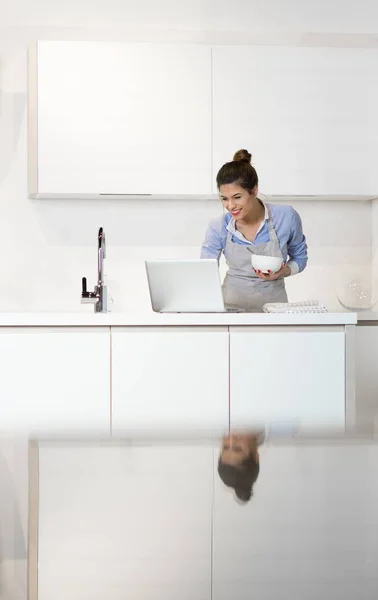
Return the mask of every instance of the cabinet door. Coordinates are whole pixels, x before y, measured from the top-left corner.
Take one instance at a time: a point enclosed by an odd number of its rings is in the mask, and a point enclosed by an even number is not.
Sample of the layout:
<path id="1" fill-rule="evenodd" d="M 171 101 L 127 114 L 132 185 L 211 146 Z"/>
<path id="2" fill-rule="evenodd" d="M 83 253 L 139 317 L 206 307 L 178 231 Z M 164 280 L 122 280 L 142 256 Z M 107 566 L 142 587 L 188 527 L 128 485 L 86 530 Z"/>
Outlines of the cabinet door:
<path id="1" fill-rule="evenodd" d="M 38 42 L 38 193 L 152 194 L 211 194 L 211 49 L 202 45 L 140 44 L 86 42 Z"/>
<path id="2" fill-rule="evenodd" d="M 260 448 L 260 474 L 254 486 L 252 499 L 243 507 L 235 500 L 234 492 L 224 486 L 219 477 L 215 477 L 215 489 L 213 537 L 213 600 L 249 600 L 255 598 L 262 600 L 275 600 L 282 598 L 301 600 L 317 600 L 324 597 L 329 600 L 352 599 L 372 600 L 378 596 L 378 538 L 377 503 L 378 499 L 377 444 L 336 443 L 335 442 L 310 445 L 269 444 Z"/>
<path id="3" fill-rule="evenodd" d="M 356 346 L 356 420 L 358 425 L 364 427 L 368 426 L 369 428 L 378 426 L 378 374 L 377 367 L 378 345 L 378 326 L 374 325 L 365 326 L 361 325 L 356 328 L 356 336 L 355 340 Z"/>
<path id="4" fill-rule="evenodd" d="M 133 431 L 157 431 L 161 430 L 195 432 L 207 430 L 212 432 L 227 428 L 229 415 L 228 390 L 228 335 L 227 328 L 150 328 L 128 328 L 112 330 L 112 429 L 114 433 Z"/>
<path id="5" fill-rule="evenodd" d="M 0 430 L 37 434 L 71 433 L 75 432 L 92 433 L 109 433 L 110 421 L 110 329 L 72 328 L 42 328 L 2 329 L 0 335 Z"/>
<path id="6" fill-rule="evenodd" d="M 1 552 L 0 575 L 0 597 L 6 599 L 20 599 L 27 598 L 27 559 L 28 555 L 27 542 L 27 536 L 28 526 L 27 522 L 28 476 L 28 462 L 27 443 L 23 440 L 12 438 L 7 431 L 7 435 L 1 435 L 0 440 L 0 546 Z"/>
<path id="7" fill-rule="evenodd" d="M 303 328 L 273 328 L 257 328 L 243 329 L 231 328 L 230 339 L 230 411 L 231 427 L 241 427 L 266 423 L 310 427 L 345 427 L 345 334 L 343 328 L 336 327 L 333 331 L 319 331 Z"/>
<path id="8" fill-rule="evenodd" d="M 223 163 L 232 159 L 233 153 L 240 148 L 246 148 L 253 154 L 253 163 L 259 175 L 261 192 L 267 194 L 376 194 L 378 187 L 378 174 L 373 160 L 378 151 L 378 78 L 377 71 L 378 51 L 374 49 L 287 47 L 220 46 L 213 49 L 213 120 L 214 176 Z"/>
<path id="9" fill-rule="evenodd" d="M 102 447 L 97 446 L 55 447 L 40 448 L 39 467 L 39 479 L 38 600 L 88 600 L 123 600 L 127 598 L 137 600 L 211 600 L 211 537 L 213 476 L 212 447 L 173 445 L 164 446 Z"/>

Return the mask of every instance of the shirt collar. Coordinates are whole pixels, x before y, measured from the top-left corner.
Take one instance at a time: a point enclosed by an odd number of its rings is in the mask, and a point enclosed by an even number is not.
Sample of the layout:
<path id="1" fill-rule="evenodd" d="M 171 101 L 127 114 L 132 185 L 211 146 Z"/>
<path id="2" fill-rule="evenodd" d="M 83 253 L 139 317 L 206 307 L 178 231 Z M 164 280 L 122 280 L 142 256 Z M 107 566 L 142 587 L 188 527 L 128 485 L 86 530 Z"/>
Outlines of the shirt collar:
<path id="1" fill-rule="evenodd" d="M 264 207 L 265 214 L 264 217 L 264 221 L 268 221 L 269 217 L 269 213 L 267 205 L 260 199 L 259 200 Z"/>

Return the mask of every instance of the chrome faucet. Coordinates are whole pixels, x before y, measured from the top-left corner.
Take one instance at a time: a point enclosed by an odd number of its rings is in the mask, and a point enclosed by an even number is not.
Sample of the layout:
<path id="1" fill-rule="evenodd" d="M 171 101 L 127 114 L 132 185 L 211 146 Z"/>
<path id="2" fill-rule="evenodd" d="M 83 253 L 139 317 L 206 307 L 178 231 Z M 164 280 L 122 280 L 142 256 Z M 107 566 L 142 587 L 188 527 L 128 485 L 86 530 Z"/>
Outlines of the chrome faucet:
<path id="1" fill-rule="evenodd" d="M 98 273 L 97 284 L 92 292 L 87 291 L 87 281 L 85 277 L 82 278 L 82 284 L 81 303 L 86 304 L 94 304 L 94 309 L 95 313 L 103 313 L 108 312 L 108 298 L 107 287 L 104 283 L 104 260 L 106 257 L 106 250 L 105 233 L 102 227 L 98 230 Z"/>

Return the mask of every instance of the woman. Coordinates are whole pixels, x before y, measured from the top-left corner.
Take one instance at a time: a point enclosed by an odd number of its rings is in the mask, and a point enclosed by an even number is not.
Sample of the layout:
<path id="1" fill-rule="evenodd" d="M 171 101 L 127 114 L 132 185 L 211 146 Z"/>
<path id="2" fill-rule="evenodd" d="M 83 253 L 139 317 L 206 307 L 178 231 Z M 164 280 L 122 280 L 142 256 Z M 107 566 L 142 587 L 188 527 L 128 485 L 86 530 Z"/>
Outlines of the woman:
<path id="1" fill-rule="evenodd" d="M 258 176 L 251 162 L 251 154 L 243 149 L 235 153 L 232 161 L 224 164 L 218 173 L 216 181 L 220 195 L 227 213 L 211 221 L 209 225 L 201 252 L 201 258 L 214 258 L 218 260 L 223 251 L 228 267 L 228 271 L 222 287 L 226 308 L 242 309 L 250 312 L 260 311 L 265 303 L 288 302 L 285 286 L 285 278 L 303 271 L 307 263 L 307 246 L 299 214 L 290 206 L 264 204 L 258 197 Z M 267 256 L 281 257 L 282 265 L 278 272 L 265 274 L 252 268 L 251 253 Z"/>
<path id="2" fill-rule="evenodd" d="M 258 446 L 262 443 L 264 438 L 261 434 L 248 433 L 250 434 L 232 433 L 224 438 L 218 464 L 218 474 L 225 485 L 234 489 L 236 497 L 242 502 L 245 503 L 249 501 L 253 494 L 253 486 L 257 479 L 259 474 L 259 459 Z"/>

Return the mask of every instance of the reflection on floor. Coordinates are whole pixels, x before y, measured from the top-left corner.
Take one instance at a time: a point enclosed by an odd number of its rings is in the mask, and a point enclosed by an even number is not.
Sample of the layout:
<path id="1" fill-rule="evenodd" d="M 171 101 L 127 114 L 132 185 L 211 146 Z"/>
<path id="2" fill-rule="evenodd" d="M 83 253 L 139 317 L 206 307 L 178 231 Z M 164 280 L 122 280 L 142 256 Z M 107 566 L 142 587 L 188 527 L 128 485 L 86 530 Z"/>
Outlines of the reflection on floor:
<path id="1" fill-rule="evenodd" d="M 299 600 L 373 599 L 378 597 L 378 467 L 378 446 L 365 444 L 315 445 L 283 446 L 264 446 L 260 452 L 261 469 L 254 496 L 248 506 L 238 507 L 224 492 L 218 480 L 215 490 L 214 522 L 213 597 L 220 600 L 232 597 L 242 600 L 255 597 L 260 599 L 295 598 Z"/>
<path id="2" fill-rule="evenodd" d="M 218 473 L 221 442 L 131 444 L 42 444 L 39 453 L 39 600 L 125 600 L 177 600 L 246 600 L 254 597 L 265 600 L 288 598 L 296 600 L 372 600 L 378 598 L 378 444 L 372 441 L 339 441 L 275 442 L 269 439 L 260 446 L 244 445 L 258 454 L 259 469 L 253 482 L 251 498 L 238 498 L 233 487 Z M 238 437 L 231 442 L 243 453 L 243 440 Z M 222 452 L 229 450 L 230 441 L 224 440 Z"/>

